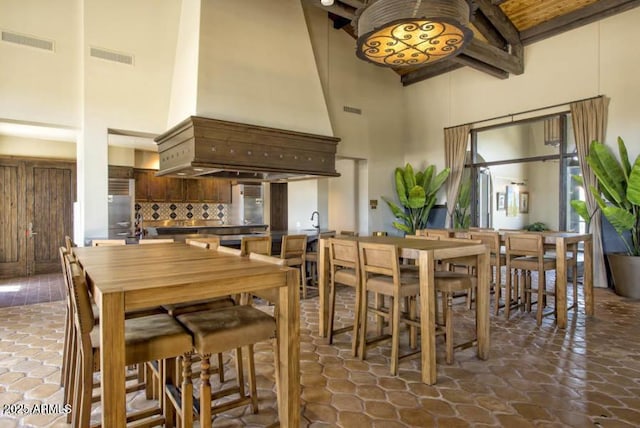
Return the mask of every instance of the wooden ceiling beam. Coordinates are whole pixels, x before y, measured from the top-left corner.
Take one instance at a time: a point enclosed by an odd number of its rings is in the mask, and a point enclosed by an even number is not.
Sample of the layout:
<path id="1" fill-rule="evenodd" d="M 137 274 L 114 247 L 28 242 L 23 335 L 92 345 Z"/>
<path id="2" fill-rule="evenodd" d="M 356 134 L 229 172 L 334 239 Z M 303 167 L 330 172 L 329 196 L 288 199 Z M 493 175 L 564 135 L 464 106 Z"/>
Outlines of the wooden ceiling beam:
<path id="1" fill-rule="evenodd" d="M 472 39 L 467 46 L 463 49 L 463 53 L 467 56 L 482 62 L 501 70 L 518 75 L 522 74 L 524 71 L 524 62 L 521 55 L 515 55 L 505 51 L 487 43 L 476 39 Z"/>
<path id="2" fill-rule="evenodd" d="M 519 32 L 512 22 L 506 15 L 499 6 L 492 4 L 491 0 L 475 0 L 475 1 L 483 15 L 485 16 L 508 43 L 513 46 L 521 44 L 521 40 Z"/>
<path id="3" fill-rule="evenodd" d="M 634 8 L 640 6 L 640 0 L 600 0 L 582 8 L 561 16 L 557 17 L 528 29 L 521 31 L 520 36 L 523 44 L 527 45 L 594 22 Z"/>
<path id="4" fill-rule="evenodd" d="M 501 79 L 506 79 L 509 77 L 509 73 L 503 70 L 483 62 L 462 53 L 457 56 L 451 59 L 451 61 L 460 65 L 467 66 L 495 77 Z"/>
<path id="5" fill-rule="evenodd" d="M 313 5 L 326 11 L 350 20 L 353 20 L 355 16 L 355 11 L 356 9 L 341 2 L 334 2 L 334 4 L 330 6 L 326 6 L 322 5 L 320 0 L 305 0 L 309 3 Z"/>
<path id="6" fill-rule="evenodd" d="M 502 49 L 506 49 L 507 43 L 504 38 L 487 18 L 482 12 L 478 10 L 474 15 L 474 18 L 472 22 L 475 27 L 489 43 L 497 47 Z"/>
<path id="7" fill-rule="evenodd" d="M 452 62 L 448 60 L 444 60 L 436 63 L 424 66 L 416 70 L 406 74 L 401 77 L 401 82 L 403 86 L 407 86 L 439 75 L 444 74 L 462 67 L 462 64 Z"/>

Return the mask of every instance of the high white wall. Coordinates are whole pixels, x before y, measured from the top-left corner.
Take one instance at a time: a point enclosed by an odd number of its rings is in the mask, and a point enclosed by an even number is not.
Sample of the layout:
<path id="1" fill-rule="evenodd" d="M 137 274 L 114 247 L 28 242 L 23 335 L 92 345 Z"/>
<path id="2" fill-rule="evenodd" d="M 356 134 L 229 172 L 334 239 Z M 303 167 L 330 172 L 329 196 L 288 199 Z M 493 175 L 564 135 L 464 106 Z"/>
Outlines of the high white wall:
<path id="1" fill-rule="evenodd" d="M 440 165 L 444 165 L 443 128 L 513 113 L 573 101 L 602 94 L 611 98 L 606 143 L 613 146 L 617 135 L 621 135 L 631 142 L 639 141 L 640 132 L 640 83 L 636 76 L 640 63 L 640 50 L 631 48 L 633 41 L 640 39 L 640 8 L 632 10 L 525 47 L 525 74 L 500 80 L 466 67 L 404 88 L 405 103 L 413 107 L 408 110 L 408 138 L 405 147 L 405 160 L 412 160 L 420 156 L 432 159 Z M 634 157 L 640 153 L 640 144 L 630 144 L 629 153 Z"/>
<path id="2" fill-rule="evenodd" d="M 316 60 L 334 134 L 342 139 L 338 146 L 339 155 L 360 159 L 357 173 L 348 172 L 349 180 L 329 179 L 331 191 L 329 198 L 330 213 L 329 224 L 333 229 L 351 224 L 358 225 L 361 234 L 366 234 L 376 230 L 385 230 L 394 234 L 392 223 L 394 219 L 387 207 L 382 205 L 381 196 L 394 197 L 393 170 L 404 163 L 403 147 L 405 139 L 405 108 L 399 76 L 393 71 L 366 63 L 355 56 L 355 42 L 345 31 L 333 29 L 324 11 L 303 2 Z M 340 211 L 334 208 L 352 196 L 354 184 L 358 189 L 358 201 L 350 204 Z M 378 209 L 373 210 L 368 207 L 368 199 L 379 199 Z M 344 112 L 344 106 L 361 109 L 362 114 Z M 358 177 L 357 186 L 353 180 Z"/>
<path id="3" fill-rule="evenodd" d="M 0 155 L 5 155 L 59 159 L 75 159 L 76 155 L 76 144 L 71 142 L 54 141 L 48 140 L 12 136 L 0 135 Z"/>

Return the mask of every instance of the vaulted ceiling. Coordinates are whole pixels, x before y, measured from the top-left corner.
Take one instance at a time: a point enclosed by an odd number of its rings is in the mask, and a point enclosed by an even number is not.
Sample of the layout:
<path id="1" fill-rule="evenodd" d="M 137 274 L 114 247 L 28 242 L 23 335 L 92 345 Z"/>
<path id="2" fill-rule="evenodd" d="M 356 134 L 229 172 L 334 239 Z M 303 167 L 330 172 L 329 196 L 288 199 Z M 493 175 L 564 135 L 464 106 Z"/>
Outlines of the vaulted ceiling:
<path id="1" fill-rule="evenodd" d="M 406 86 L 466 66 L 471 67 L 500 79 L 506 79 L 511 74 L 518 75 L 525 72 L 524 53 L 524 46 L 613 15 L 640 6 L 640 0 L 467 0 L 471 7 L 471 26 L 475 36 L 464 49 L 462 53 L 452 58 L 421 66 L 399 68 L 394 70 L 399 74 L 402 84 Z M 326 10 L 334 28 L 344 30 L 356 38 L 357 33 L 352 23 L 357 11 L 374 0 L 335 0 L 331 6 L 323 6 L 320 0 L 308 0 L 318 7 Z"/>

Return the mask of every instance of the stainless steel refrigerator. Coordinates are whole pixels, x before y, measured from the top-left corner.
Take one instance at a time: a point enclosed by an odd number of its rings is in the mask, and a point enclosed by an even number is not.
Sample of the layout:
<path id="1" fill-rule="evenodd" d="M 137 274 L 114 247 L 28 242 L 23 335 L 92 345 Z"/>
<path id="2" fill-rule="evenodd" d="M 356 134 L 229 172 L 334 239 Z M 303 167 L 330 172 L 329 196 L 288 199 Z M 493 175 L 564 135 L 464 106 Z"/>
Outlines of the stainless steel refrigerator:
<path id="1" fill-rule="evenodd" d="M 232 186 L 231 223 L 237 225 L 264 224 L 264 210 L 262 185 L 258 184 L 240 184 Z"/>
<path id="2" fill-rule="evenodd" d="M 133 236 L 134 202 L 135 200 L 134 196 L 135 182 L 131 179 L 109 179 L 108 212 L 108 239 L 123 239 L 129 236 Z"/>

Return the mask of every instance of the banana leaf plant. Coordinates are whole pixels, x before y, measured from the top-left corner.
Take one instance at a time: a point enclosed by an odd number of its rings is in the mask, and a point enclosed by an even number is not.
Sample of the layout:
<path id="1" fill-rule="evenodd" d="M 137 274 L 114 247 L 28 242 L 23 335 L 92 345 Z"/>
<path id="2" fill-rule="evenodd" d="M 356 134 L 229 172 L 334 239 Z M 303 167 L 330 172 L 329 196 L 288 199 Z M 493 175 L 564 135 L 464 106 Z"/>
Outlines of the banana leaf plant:
<path id="1" fill-rule="evenodd" d="M 471 224 L 471 216 L 470 212 L 471 198 L 471 178 L 469 169 L 464 169 L 458 197 L 453 215 L 454 227 L 456 229 L 468 229 Z"/>
<path id="2" fill-rule="evenodd" d="M 392 223 L 395 228 L 408 234 L 415 234 L 415 230 L 426 228 L 428 218 L 431 208 L 435 205 L 437 193 L 449 175 L 449 167 L 436 174 L 436 169 L 434 165 L 429 166 L 423 171 L 416 172 L 408 162 L 404 168 L 397 167 L 394 174 L 396 191 L 401 207 L 385 197 L 381 197 L 389 207 L 397 220 Z"/>
<path id="3" fill-rule="evenodd" d="M 598 207 L 620 236 L 627 248 L 628 255 L 640 256 L 640 155 L 637 156 L 633 164 L 630 163 L 626 147 L 622 138 L 618 137 L 618 148 L 620 159 L 619 161 L 606 145 L 597 141 L 593 141 L 590 146 L 590 152 L 586 159 L 597 179 L 599 188 L 590 185 L 590 190 L 595 197 Z M 589 213 L 585 202 L 573 200 L 571 204 L 579 215 L 589 224 L 593 213 Z M 583 185 L 582 177 L 574 176 L 573 178 Z M 624 239 L 624 234 L 628 232 L 630 239 Z"/>

